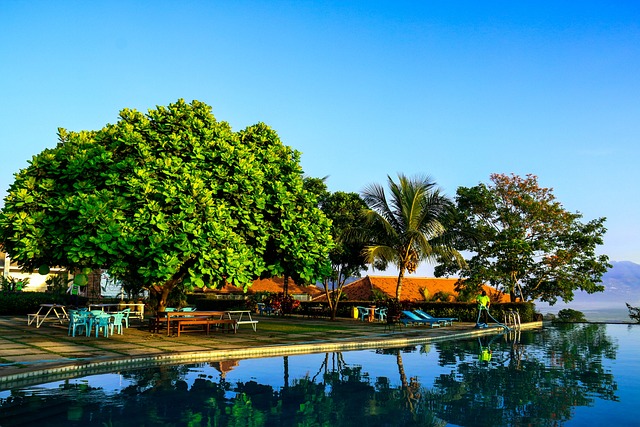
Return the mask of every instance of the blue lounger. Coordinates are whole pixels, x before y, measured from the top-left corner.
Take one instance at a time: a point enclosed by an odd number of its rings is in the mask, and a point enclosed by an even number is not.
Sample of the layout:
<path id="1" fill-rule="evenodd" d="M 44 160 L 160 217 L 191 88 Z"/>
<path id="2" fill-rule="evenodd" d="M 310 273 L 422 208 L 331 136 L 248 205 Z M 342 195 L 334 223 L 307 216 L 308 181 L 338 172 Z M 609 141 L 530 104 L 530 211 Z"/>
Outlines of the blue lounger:
<path id="1" fill-rule="evenodd" d="M 440 326 L 440 322 L 424 319 L 419 317 L 414 313 L 410 311 L 404 310 L 406 311 L 402 311 L 402 315 L 405 316 L 400 318 L 400 322 L 402 322 L 405 326 L 412 325 L 419 325 L 428 324 L 432 327 Z"/>
<path id="2" fill-rule="evenodd" d="M 434 317 L 420 309 L 417 309 L 413 311 L 416 315 L 424 319 L 430 320 L 437 321 L 443 324 L 443 326 L 452 325 L 453 321 L 457 321 L 458 319 L 459 318 L 447 317 Z"/>

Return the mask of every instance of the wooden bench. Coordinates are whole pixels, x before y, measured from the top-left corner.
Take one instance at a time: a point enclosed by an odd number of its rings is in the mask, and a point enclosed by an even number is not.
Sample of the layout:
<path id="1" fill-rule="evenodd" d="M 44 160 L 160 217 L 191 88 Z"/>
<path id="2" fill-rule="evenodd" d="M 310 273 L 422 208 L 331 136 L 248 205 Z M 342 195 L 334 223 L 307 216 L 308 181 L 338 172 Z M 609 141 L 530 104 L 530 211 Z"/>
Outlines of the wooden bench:
<path id="1" fill-rule="evenodd" d="M 205 326 L 204 330 L 206 331 L 207 335 L 209 335 L 211 326 L 221 326 L 223 329 L 226 324 L 229 332 L 232 330 L 236 333 L 236 321 L 232 319 L 218 319 L 198 317 L 193 317 L 191 318 L 186 318 L 175 320 L 175 322 L 177 325 L 177 336 L 179 337 L 182 332 L 188 332 L 185 328 L 186 326 L 197 325 L 201 325 Z"/>

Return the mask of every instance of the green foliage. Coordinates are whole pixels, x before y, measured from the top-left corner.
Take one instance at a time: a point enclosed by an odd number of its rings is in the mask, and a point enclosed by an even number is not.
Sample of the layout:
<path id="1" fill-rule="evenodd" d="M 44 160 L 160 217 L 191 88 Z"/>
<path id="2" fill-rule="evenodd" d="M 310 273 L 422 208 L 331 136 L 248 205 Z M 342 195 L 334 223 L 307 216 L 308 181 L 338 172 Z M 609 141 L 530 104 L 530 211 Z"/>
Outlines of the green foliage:
<path id="1" fill-rule="evenodd" d="M 298 152 L 283 144 L 275 132 L 262 122 L 235 133 L 227 123 L 216 120 L 209 106 L 197 101 L 188 104 L 180 100 L 166 107 L 158 107 L 145 114 L 127 109 L 121 110 L 118 122 L 96 131 L 70 132 L 59 128 L 59 144 L 33 157 L 28 168 L 21 170 L 9 190 L 0 218 L 0 238 L 11 257 L 27 269 L 36 269 L 42 265 L 58 265 L 68 269 L 105 268 L 115 278 L 122 278 L 159 292 L 161 304 L 174 286 L 197 287 L 216 287 L 228 283 L 247 288 L 257 277 L 289 275 L 301 283 L 312 282 L 325 276 L 332 243 L 329 233 L 330 223 L 318 208 L 315 195 L 304 189 Z"/>
<path id="2" fill-rule="evenodd" d="M 296 300 L 290 295 L 286 295 L 281 292 L 279 293 L 268 293 L 263 300 L 267 306 L 271 307 L 273 310 L 278 311 L 284 315 L 291 314 L 297 310 L 300 305 L 300 301 Z"/>
<path id="3" fill-rule="evenodd" d="M 331 265 L 331 274 L 324 277 L 323 284 L 330 308 L 332 320 L 336 318 L 339 303 L 343 296 L 342 289 L 349 278 L 359 276 L 366 268 L 365 258 L 362 254 L 364 247 L 364 241 L 351 238 L 351 231 L 361 218 L 361 213 L 367 206 L 358 194 L 339 192 L 327 193 L 320 198 L 320 208 L 331 222 L 331 232 L 335 245 L 328 255 Z"/>
<path id="4" fill-rule="evenodd" d="M 450 292 L 443 291 L 439 291 L 433 295 L 433 301 L 448 302 L 450 299 L 452 295 Z"/>
<path id="5" fill-rule="evenodd" d="M 0 276 L 0 290 L 6 292 L 20 292 L 27 286 L 29 282 L 29 278 L 19 279 L 15 278 L 11 276 Z"/>
<path id="6" fill-rule="evenodd" d="M 627 303 L 625 303 L 629 311 L 629 317 L 633 320 L 639 323 L 640 323 L 640 308 L 638 307 L 634 307 L 630 305 Z"/>
<path id="7" fill-rule="evenodd" d="M 394 264 L 399 272 L 396 294 L 396 299 L 401 300 L 402 280 L 406 272 L 411 273 L 415 272 L 422 261 L 429 260 L 434 261 L 439 258 L 455 261 L 460 259 L 460 255 L 450 244 L 443 221 L 447 216 L 452 207 L 451 201 L 437 189 L 436 184 L 427 177 L 408 178 L 400 174 L 397 184 L 388 176 L 390 194 L 389 198 L 380 185 L 372 184 L 363 192 L 363 198 L 369 209 L 364 211 L 364 223 L 360 240 L 367 242 L 365 249 L 366 261 L 370 263 L 378 262 L 383 266 Z"/>
<path id="8" fill-rule="evenodd" d="M 559 311 L 556 319 L 554 320 L 557 322 L 566 323 L 585 322 L 587 321 L 583 313 L 579 311 L 568 308 L 567 309 L 563 309 Z"/>
<path id="9" fill-rule="evenodd" d="M 465 279 L 464 286 L 476 287 L 483 283 L 488 283 L 510 295 L 513 302 L 518 297 L 528 300 L 540 299 L 554 304 L 559 298 L 570 302 L 576 289 L 590 293 L 602 291 L 601 278 L 610 266 L 607 256 L 595 255 L 596 246 L 603 244 L 604 217 L 585 223 L 580 222 L 581 214 L 568 212 L 556 201 L 551 189 L 539 187 L 536 176 L 530 175 L 524 178 L 513 175 L 491 174 L 492 185 L 481 184 L 473 188 L 460 187 L 457 191 L 457 211 L 448 218 L 448 226 L 456 236 L 456 249 L 473 254 L 464 268 L 443 259 L 436 269 L 436 276 L 457 274 Z"/>
<path id="10" fill-rule="evenodd" d="M 58 274 L 49 276 L 45 281 L 47 288 L 47 292 L 57 295 L 64 295 L 67 291 L 70 282 L 68 276 L 68 272 Z"/>

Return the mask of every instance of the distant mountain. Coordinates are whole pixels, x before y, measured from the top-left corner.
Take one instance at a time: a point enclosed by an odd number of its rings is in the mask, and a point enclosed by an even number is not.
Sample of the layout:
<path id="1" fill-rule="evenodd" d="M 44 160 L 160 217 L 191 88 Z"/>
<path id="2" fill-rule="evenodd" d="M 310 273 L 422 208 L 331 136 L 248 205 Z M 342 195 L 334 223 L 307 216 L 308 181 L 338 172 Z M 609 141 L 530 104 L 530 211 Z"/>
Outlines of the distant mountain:
<path id="1" fill-rule="evenodd" d="M 604 292 L 600 292 L 592 294 L 588 294 L 584 292 L 576 292 L 574 300 L 567 304 L 560 302 L 553 306 L 543 303 L 537 302 L 536 306 L 541 312 L 545 313 L 549 312 L 556 313 L 561 309 L 568 308 L 585 311 L 589 320 L 596 320 L 591 317 L 588 312 L 592 310 L 599 310 L 618 309 L 622 315 L 622 320 L 628 320 L 628 312 L 625 303 L 628 303 L 634 306 L 640 306 L 640 265 L 629 261 L 625 261 L 615 262 L 611 262 L 613 267 L 603 275 L 602 282 L 605 288 Z"/>
<path id="2" fill-rule="evenodd" d="M 629 261 L 623 261 L 619 262 L 611 262 L 613 267 L 603 275 L 602 283 L 605 287 L 605 292 L 587 295 L 591 300 L 598 299 L 602 302 L 614 302 L 623 304 L 627 302 L 634 304 L 640 303 L 640 265 Z"/>
<path id="3" fill-rule="evenodd" d="M 608 288 L 615 289 L 617 288 L 631 290 L 635 289 L 640 291 L 640 265 L 629 261 L 624 261 L 616 262 L 614 261 L 610 263 L 614 266 L 603 275 L 603 284 Z"/>

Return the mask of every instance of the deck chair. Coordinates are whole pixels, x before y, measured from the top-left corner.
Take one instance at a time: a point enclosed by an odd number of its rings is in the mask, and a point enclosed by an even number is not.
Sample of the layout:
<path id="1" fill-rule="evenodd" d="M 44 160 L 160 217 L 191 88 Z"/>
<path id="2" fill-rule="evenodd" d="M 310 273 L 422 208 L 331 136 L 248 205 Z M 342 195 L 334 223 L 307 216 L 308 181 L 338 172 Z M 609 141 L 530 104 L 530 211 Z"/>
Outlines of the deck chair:
<path id="1" fill-rule="evenodd" d="M 114 334 L 114 329 L 118 334 L 122 335 L 122 327 L 124 322 L 124 318 L 125 314 L 122 312 L 118 312 L 110 316 L 109 323 L 109 334 L 112 335 Z"/>
<path id="2" fill-rule="evenodd" d="M 402 313 L 403 317 L 400 318 L 400 320 L 405 326 L 412 325 L 420 325 L 429 324 L 432 328 L 435 327 L 440 326 L 440 322 L 424 319 L 419 317 L 414 313 L 405 309 Z"/>
<path id="3" fill-rule="evenodd" d="M 369 309 L 365 307 L 359 306 L 357 306 L 358 314 L 360 318 L 361 321 L 364 321 L 369 318 Z"/>
<path id="4" fill-rule="evenodd" d="M 187 313 L 185 312 L 191 313 L 196 311 L 196 308 L 194 307 L 190 307 L 186 306 L 188 307 L 184 307 L 176 311 L 184 312 Z M 182 317 L 196 317 L 192 315 L 186 316 L 188 315 L 186 315 Z"/>
<path id="5" fill-rule="evenodd" d="M 420 317 L 429 320 L 437 321 L 441 323 L 442 323 L 443 326 L 452 325 L 453 321 L 457 321 L 458 319 L 459 318 L 447 317 L 434 317 L 420 309 L 413 310 L 413 312 Z"/>
<path id="6" fill-rule="evenodd" d="M 102 328 L 104 337 L 108 339 L 111 326 L 110 318 L 113 316 L 106 313 L 102 313 L 94 318 L 92 324 L 95 329 L 95 333 L 96 339 L 99 335 L 100 328 L 101 330 Z"/>
<path id="7" fill-rule="evenodd" d="M 81 330 L 86 336 L 88 325 L 89 327 L 89 321 L 87 315 L 82 313 L 77 310 L 70 310 L 69 315 L 70 322 L 69 323 L 68 334 L 75 338 L 76 334 L 77 328 L 79 333 Z"/>
<path id="8" fill-rule="evenodd" d="M 258 314 L 263 315 L 267 314 L 266 313 L 266 307 L 265 303 L 257 303 Z"/>
<path id="9" fill-rule="evenodd" d="M 131 313 L 131 309 L 130 308 L 126 308 L 122 310 L 121 313 L 123 313 L 123 321 L 126 328 L 129 328 L 129 318 Z"/>

